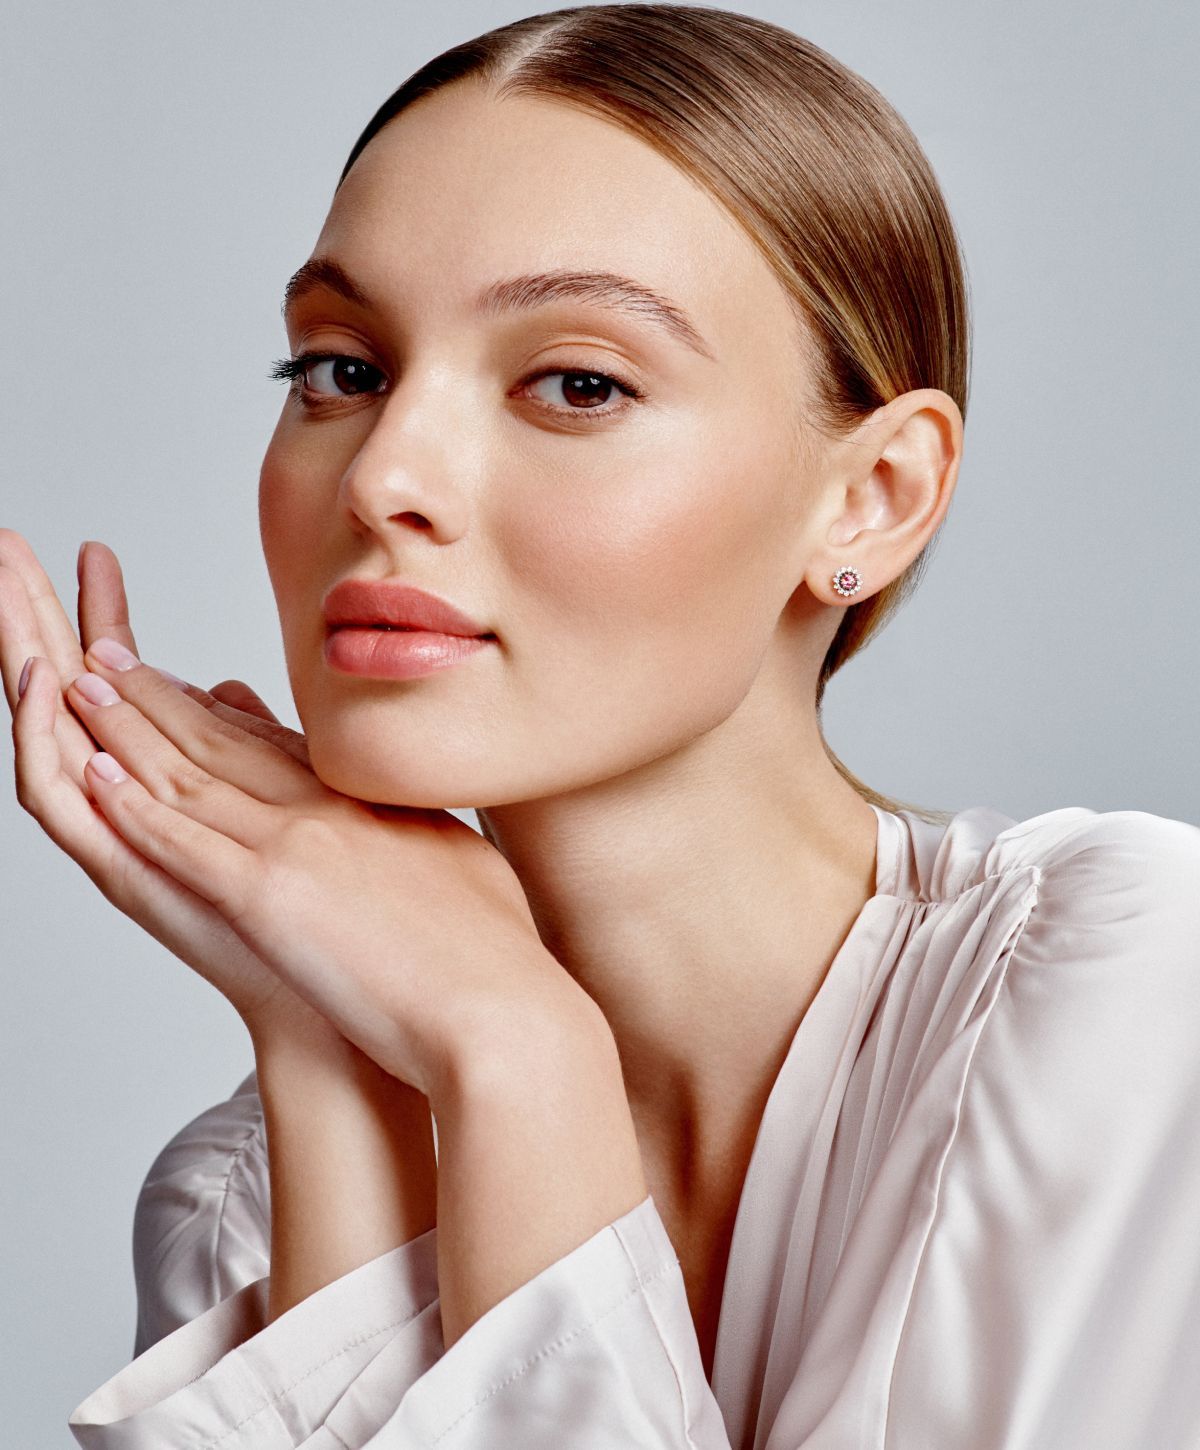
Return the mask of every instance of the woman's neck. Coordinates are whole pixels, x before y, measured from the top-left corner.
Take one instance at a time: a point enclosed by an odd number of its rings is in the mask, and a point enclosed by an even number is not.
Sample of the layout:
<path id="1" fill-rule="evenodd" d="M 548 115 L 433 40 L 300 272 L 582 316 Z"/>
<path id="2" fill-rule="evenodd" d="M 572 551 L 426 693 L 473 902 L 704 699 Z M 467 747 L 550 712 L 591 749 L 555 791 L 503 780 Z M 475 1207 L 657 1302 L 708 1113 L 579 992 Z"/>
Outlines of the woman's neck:
<path id="1" fill-rule="evenodd" d="M 787 1045 L 851 924 L 874 892 L 878 822 L 870 805 L 835 771 L 813 723 L 808 739 L 770 744 L 734 716 L 681 751 L 572 795 L 480 810 L 487 831 L 519 876 L 545 947 L 602 1008 L 617 1041 L 632 1110 L 648 1124 L 656 1120 L 719 1141 L 725 1116 L 759 1093 L 765 1074 L 772 1081 Z"/>

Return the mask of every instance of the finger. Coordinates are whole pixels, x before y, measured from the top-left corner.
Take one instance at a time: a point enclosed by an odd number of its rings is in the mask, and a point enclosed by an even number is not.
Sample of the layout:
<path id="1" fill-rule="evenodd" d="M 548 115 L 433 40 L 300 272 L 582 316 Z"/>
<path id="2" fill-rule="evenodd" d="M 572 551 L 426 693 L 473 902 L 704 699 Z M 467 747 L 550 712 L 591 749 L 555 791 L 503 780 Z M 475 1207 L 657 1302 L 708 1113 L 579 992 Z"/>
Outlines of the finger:
<path id="1" fill-rule="evenodd" d="M 282 727 L 282 722 L 271 711 L 262 699 L 244 682 L 235 679 L 223 681 L 213 686 L 208 693 L 215 699 L 230 706 L 235 709 L 253 715 Z"/>
<path id="2" fill-rule="evenodd" d="M 68 699 L 102 749 L 108 753 L 157 801 L 246 847 L 258 846 L 276 833 L 282 807 L 267 802 L 226 779 L 213 775 L 181 750 L 135 705 L 127 701 L 103 678 L 85 671 L 68 687 Z M 201 728 L 213 725 L 202 708 L 189 701 L 189 708 L 200 716 Z M 260 743 L 243 735 L 246 747 L 259 747 Z"/>
<path id="3" fill-rule="evenodd" d="M 0 631 L 0 655 L 7 701 L 15 718 L 18 699 L 18 683 L 25 660 L 43 654 L 43 644 L 24 585 L 19 575 L 6 566 L 0 564 L 0 617 L 3 627 Z"/>
<path id="4" fill-rule="evenodd" d="M 49 837 L 84 870 L 108 900 L 232 1000 L 226 966 L 236 967 L 236 956 L 245 947 L 214 905 L 123 837 L 96 802 L 90 783 L 79 788 L 62 774 L 52 727 L 55 707 L 61 696 L 53 667 L 43 658 L 34 657 L 14 719 L 18 799 Z"/>
<path id="5" fill-rule="evenodd" d="M 114 638 L 134 654 L 139 653 L 130 624 L 128 604 L 121 566 L 113 549 L 99 541 L 85 541 L 81 547 L 78 564 L 79 587 L 78 604 L 79 639 L 84 651 L 96 637 Z"/>
<path id="6" fill-rule="evenodd" d="M 204 690 L 197 684 L 187 684 L 188 698 L 199 701 L 209 713 L 250 734 L 287 753 L 307 770 L 313 770 L 309 763 L 309 744 L 300 733 L 280 724 L 266 707 L 262 705 L 262 716 L 239 709 Z M 213 690 L 220 690 L 224 696 L 229 693 L 224 684 L 214 684 Z"/>
<path id="7" fill-rule="evenodd" d="M 205 692 L 198 687 L 190 687 L 193 696 L 220 717 L 242 729 L 257 735 L 286 752 L 307 768 L 311 768 L 307 743 L 303 735 L 282 724 L 257 695 L 241 681 L 226 681 L 214 686 L 212 692 Z"/>
<path id="8" fill-rule="evenodd" d="M 25 660 L 33 656 L 42 657 L 57 675 L 58 667 L 49 657 L 42 630 L 33 609 L 23 577 L 6 565 L 0 565 L 0 666 L 7 698 L 15 717 L 18 699 L 18 682 Z M 60 767 L 79 790 L 83 790 L 84 764 L 96 747 L 82 723 L 71 713 L 61 693 L 62 685 L 60 675 L 60 686 L 54 700 L 54 729 L 59 751 Z M 68 667 L 68 679 L 73 677 Z"/>
<path id="9" fill-rule="evenodd" d="M 128 602 L 120 564 L 114 551 L 101 541 L 85 541 L 81 546 L 78 563 L 80 639 L 85 651 L 96 638 L 111 637 L 135 655 L 139 654 L 129 619 Z M 239 681 L 229 681 L 247 700 L 234 699 L 229 702 L 235 708 L 273 723 L 282 731 L 287 730 L 249 686 Z M 308 764 L 307 747 L 297 750 L 293 742 L 303 739 L 294 732 L 286 731 L 290 739 L 280 739 L 272 732 L 256 732 L 263 738 L 285 750 L 295 759 Z M 211 695 L 196 686 L 187 685 L 187 693 L 211 710 L 215 701 L 215 690 Z M 245 725 L 236 717 L 220 714 L 231 723 Z M 79 763 L 79 775 L 82 782 L 83 756 Z"/>
<path id="10" fill-rule="evenodd" d="M 82 648 L 71 623 L 48 576 L 27 541 L 14 530 L 0 527 L 0 564 L 14 572 L 23 584 L 40 638 L 41 648 L 28 650 L 28 654 L 36 653 L 48 659 L 58 671 L 61 689 L 82 669 Z"/>
<path id="11" fill-rule="evenodd" d="M 96 659 L 97 652 L 112 642 L 93 642 L 84 660 L 90 667 L 68 687 L 67 698 L 101 748 L 113 754 L 129 772 L 162 801 L 197 813 L 211 826 L 246 842 L 272 827 L 272 815 L 279 807 L 312 800 L 322 789 L 311 771 L 265 740 L 223 720 L 168 682 L 157 670 L 138 662 L 123 670 Z"/>
<path id="12" fill-rule="evenodd" d="M 99 752 L 91 757 L 85 770 L 92 796 L 107 821 L 132 848 L 217 909 L 231 924 L 237 922 L 255 898 L 259 860 L 255 851 L 155 797 L 108 752 Z"/>
<path id="13" fill-rule="evenodd" d="M 73 858 L 113 901 L 116 872 L 113 865 L 114 847 L 120 846 L 120 838 L 78 785 L 65 775 L 54 730 L 55 715 L 61 698 L 56 672 L 44 657 L 33 657 L 24 692 L 12 716 L 17 800 L 60 848 Z"/>

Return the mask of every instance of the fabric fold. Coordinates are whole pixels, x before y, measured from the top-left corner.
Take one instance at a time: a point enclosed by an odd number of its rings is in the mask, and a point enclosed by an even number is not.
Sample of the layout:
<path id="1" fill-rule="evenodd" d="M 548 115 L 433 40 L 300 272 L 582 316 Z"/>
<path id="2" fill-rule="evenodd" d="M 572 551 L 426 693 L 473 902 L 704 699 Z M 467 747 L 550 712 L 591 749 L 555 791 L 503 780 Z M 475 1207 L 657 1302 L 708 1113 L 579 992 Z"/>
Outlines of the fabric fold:
<path id="1" fill-rule="evenodd" d="M 405 1372 L 411 1382 L 427 1371 L 443 1347 L 437 1310 L 436 1229 L 432 1230 L 357 1267 L 266 1323 L 269 1278 L 256 1280 L 149 1348 L 78 1405 L 67 1422 L 78 1443 L 90 1450 L 173 1450 L 219 1442 L 222 1448 L 297 1446 L 323 1424 L 346 1390 L 383 1350 L 399 1340 L 404 1350 L 391 1358 L 390 1394 L 402 1393 Z"/>
<path id="2" fill-rule="evenodd" d="M 437 1445 L 445 1450 L 514 1445 L 526 1450 L 596 1450 L 617 1445 L 657 1450 L 731 1450 L 721 1414 L 706 1379 L 679 1262 L 651 1195 L 487 1311 L 401 1399 L 395 1415 L 367 1445 L 372 1450 Z"/>

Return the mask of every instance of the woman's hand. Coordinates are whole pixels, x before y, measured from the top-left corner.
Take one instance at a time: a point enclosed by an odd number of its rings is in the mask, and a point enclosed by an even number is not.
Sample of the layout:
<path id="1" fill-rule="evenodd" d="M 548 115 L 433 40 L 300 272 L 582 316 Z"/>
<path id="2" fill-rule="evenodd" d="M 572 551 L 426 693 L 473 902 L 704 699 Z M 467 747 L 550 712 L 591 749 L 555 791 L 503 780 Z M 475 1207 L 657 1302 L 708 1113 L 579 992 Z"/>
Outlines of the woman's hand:
<path id="1" fill-rule="evenodd" d="M 252 1029 L 305 1040 L 341 1037 L 332 1025 L 263 963 L 210 903 L 133 849 L 89 801 L 84 766 L 100 746 L 66 703 L 62 690 L 86 668 L 82 651 L 97 637 L 109 636 L 137 654 L 120 567 L 113 551 L 97 541 L 85 544 L 79 559 L 78 639 L 49 579 L 26 540 L 14 530 L 0 529 L 0 663 L 6 696 L 14 715 L 14 741 L 17 745 L 17 798 L 62 849 L 74 858 L 114 905 L 225 994 Z M 211 694 L 189 684 L 186 694 L 224 727 L 264 740 L 305 765 L 309 759 L 304 737 L 282 725 L 250 687 L 233 679 L 214 686 Z M 26 658 L 40 656 L 41 679 L 23 741 L 17 742 L 18 679 Z"/>
<path id="2" fill-rule="evenodd" d="M 116 693 L 116 703 L 94 704 L 72 679 L 66 698 L 90 735 L 123 770 L 124 779 L 106 780 L 93 761 L 85 762 L 80 786 L 65 771 L 55 715 L 59 682 L 49 665 L 36 659 L 14 718 L 19 798 L 58 843 L 76 856 L 118 906 L 129 899 L 129 858 L 95 846 L 97 817 L 135 854 L 211 906 L 250 951 L 234 974 L 206 957 L 203 972 L 251 1021 L 272 1005 L 261 976 L 247 965 L 261 963 L 391 1075 L 432 1097 L 475 1042 L 502 1040 L 507 1050 L 551 1021 L 594 1032 L 598 1009 L 542 945 L 520 883 L 499 850 L 447 811 L 372 804 L 330 790 L 299 758 L 271 740 L 234 726 L 136 660 L 125 670 L 100 661 L 93 640 L 82 663 Z"/>

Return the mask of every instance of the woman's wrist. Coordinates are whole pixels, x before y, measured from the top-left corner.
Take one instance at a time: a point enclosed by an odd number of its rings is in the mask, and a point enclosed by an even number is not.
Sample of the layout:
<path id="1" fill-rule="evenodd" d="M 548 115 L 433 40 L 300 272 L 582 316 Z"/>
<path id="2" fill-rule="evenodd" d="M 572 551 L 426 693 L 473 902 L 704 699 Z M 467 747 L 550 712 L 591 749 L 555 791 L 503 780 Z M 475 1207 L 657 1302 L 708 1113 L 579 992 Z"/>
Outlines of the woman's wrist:
<path id="1" fill-rule="evenodd" d="M 247 1023 L 255 1058 L 260 1084 L 266 1072 L 286 1072 L 303 1065 L 316 1067 L 333 1066 L 349 1070 L 357 1050 L 327 1019 L 319 1019 L 315 1013 L 313 1021 L 282 1023 L 277 1020 L 267 1023 Z"/>
<path id="2" fill-rule="evenodd" d="M 277 998 L 263 1004 L 252 1015 L 242 1009 L 242 1020 L 250 1036 L 256 1059 L 283 1057 L 294 1055 L 345 1057 L 352 1045 L 329 1019 L 291 991 L 281 991 Z"/>
<path id="3" fill-rule="evenodd" d="M 483 1313 L 644 1199 L 648 1191 L 625 1089 L 618 1050 L 606 1019 L 594 1008 L 528 1020 L 523 1034 L 514 1034 L 506 1013 L 494 1040 L 461 1057 L 434 1108 L 438 1126 L 438 1278 L 444 1346 L 448 1349 Z"/>
<path id="4" fill-rule="evenodd" d="M 268 1319 L 273 1320 L 303 1299 L 370 1260 L 424 1234 L 436 1225 L 437 1177 L 430 1103 L 418 1090 L 392 1077 L 344 1037 L 315 1027 L 296 1034 L 260 1032 L 255 1035 L 258 1088 L 263 1105 L 271 1189 L 271 1274 Z"/>

